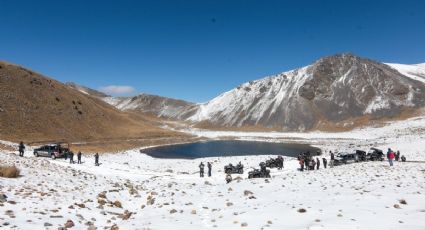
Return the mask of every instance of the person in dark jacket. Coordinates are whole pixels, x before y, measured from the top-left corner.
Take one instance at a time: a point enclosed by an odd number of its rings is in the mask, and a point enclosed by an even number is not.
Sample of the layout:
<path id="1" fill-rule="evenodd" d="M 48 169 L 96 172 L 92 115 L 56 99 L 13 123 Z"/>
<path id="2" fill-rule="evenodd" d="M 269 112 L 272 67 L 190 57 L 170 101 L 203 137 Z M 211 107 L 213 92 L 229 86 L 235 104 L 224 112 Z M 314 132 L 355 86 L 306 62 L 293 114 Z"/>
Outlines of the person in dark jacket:
<path id="1" fill-rule="evenodd" d="M 97 153 L 94 155 L 95 159 L 95 166 L 99 166 L 99 154 Z"/>
<path id="2" fill-rule="evenodd" d="M 80 164 L 81 164 L 81 160 L 82 154 L 80 150 L 77 155 L 77 163 Z"/>
<path id="3" fill-rule="evenodd" d="M 19 152 L 19 156 L 22 157 L 24 156 L 24 153 L 25 147 L 22 141 L 21 141 L 18 148 Z"/>
<path id="4" fill-rule="evenodd" d="M 75 163 L 73 159 L 74 159 L 73 156 L 74 158 L 74 153 L 71 151 L 69 151 L 69 156 L 70 162 L 69 160 L 70 164 L 74 164 Z"/>
<path id="5" fill-rule="evenodd" d="M 327 167 L 327 159 L 326 158 L 322 158 L 323 163 L 325 170 Z"/>
<path id="6" fill-rule="evenodd" d="M 334 154 L 331 150 L 330 153 L 330 158 L 331 156 L 330 163 L 330 164 L 331 169 L 334 165 Z"/>
<path id="7" fill-rule="evenodd" d="M 320 161 L 318 157 L 316 159 L 316 167 L 317 165 L 316 169 L 319 170 L 320 166 Z"/>
<path id="8" fill-rule="evenodd" d="M 395 155 L 395 161 L 399 161 L 400 159 L 400 151 L 397 151 Z"/>
<path id="9" fill-rule="evenodd" d="M 199 166 L 200 170 L 200 177 L 204 177 L 204 165 L 202 161 Z"/>
<path id="10" fill-rule="evenodd" d="M 208 177 L 211 177 L 212 164 L 209 162 L 207 163 L 208 171 Z"/>

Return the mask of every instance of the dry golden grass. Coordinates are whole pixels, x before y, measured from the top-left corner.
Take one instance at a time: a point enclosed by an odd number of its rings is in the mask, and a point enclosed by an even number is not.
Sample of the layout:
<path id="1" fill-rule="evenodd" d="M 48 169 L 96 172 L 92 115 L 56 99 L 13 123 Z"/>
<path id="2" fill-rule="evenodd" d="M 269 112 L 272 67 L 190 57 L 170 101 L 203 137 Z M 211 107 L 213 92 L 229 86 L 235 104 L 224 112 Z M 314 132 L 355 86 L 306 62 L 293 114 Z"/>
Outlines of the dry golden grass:
<path id="1" fill-rule="evenodd" d="M 0 109 L 0 140 L 6 140 L 16 142 L 22 141 L 26 143 L 67 142 L 91 142 L 102 141 L 107 144 L 111 140 L 148 139 L 155 139 L 161 137 L 180 136 L 184 134 L 166 130 L 158 127 L 162 124 L 159 120 L 139 114 L 120 111 L 99 99 L 82 93 L 55 80 L 19 66 L 0 61 Z M 122 149 L 119 145 L 116 149 Z"/>
<path id="2" fill-rule="evenodd" d="M 0 177 L 11 178 L 16 178 L 20 176 L 20 170 L 15 166 L 0 166 Z"/>

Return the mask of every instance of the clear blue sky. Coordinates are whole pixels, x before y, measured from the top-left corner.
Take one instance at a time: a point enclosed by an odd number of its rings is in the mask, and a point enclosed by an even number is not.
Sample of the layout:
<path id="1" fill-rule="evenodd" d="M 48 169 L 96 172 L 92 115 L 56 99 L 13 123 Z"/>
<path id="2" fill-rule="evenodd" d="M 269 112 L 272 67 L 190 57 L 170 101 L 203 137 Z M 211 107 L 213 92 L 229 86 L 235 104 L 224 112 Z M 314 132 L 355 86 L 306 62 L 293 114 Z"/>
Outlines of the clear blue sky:
<path id="1" fill-rule="evenodd" d="M 199 102 L 206 101 L 244 82 L 306 65 L 323 56 L 343 52 L 352 52 L 358 55 L 386 62 L 411 63 L 425 62 L 425 1 L 321 1 L 317 0 L 305 1 L 196 0 L 108 1 L 38 1 L 0 0 L 0 59 L 23 65 L 63 82 L 70 81 L 97 89 L 108 85 L 131 86 L 137 90 L 133 94 L 144 92 Z"/>

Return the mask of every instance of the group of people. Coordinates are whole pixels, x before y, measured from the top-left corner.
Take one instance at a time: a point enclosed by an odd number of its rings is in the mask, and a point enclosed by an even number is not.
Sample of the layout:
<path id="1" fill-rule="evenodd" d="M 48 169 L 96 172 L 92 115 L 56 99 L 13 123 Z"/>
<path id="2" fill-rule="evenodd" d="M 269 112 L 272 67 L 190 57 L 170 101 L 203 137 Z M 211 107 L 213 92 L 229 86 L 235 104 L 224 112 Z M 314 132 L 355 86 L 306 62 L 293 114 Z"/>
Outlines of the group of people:
<path id="1" fill-rule="evenodd" d="M 205 166 L 202 161 L 199 166 L 200 172 L 200 177 L 204 177 L 204 168 Z M 212 166 L 211 162 L 207 162 L 208 172 L 208 177 L 211 177 Z"/>
<path id="2" fill-rule="evenodd" d="M 406 160 L 405 156 L 403 154 L 400 158 L 400 151 L 398 151 L 394 152 L 391 148 L 388 148 L 387 154 L 387 158 L 389 162 L 390 166 L 393 166 L 393 162 L 394 160 L 397 161 L 401 160 L 403 162 L 407 161 Z"/>
<path id="3" fill-rule="evenodd" d="M 69 159 L 69 163 L 71 164 L 75 164 L 74 157 L 74 153 L 72 151 L 68 151 L 70 152 L 65 153 L 65 159 L 66 161 L 68 157 Z M 77 154 L 77 164 L 82 164 L 82 160 L 81 162 L 82 154 L 80 150 Z M 100 165 L 99 162 L 99 154 L 97 153 L 96 152 L 94 156 L 95 160 L 95 166 L 99 166 Z"/>
<path id="4" fill-rule="evenodd" d="M 67 152 L 65 154 L 65 159 L 66 161 L 68 157 L 70 161 L 69 162 L 70 164 L 74 164 L 75 163 L 74 158 L 74 153 L 71 151 Z M 81 163 L 82 154 L 80 150 L 77 154 L 77 164 L 81 164 L 82 162 Z"/>
<path id="5" fill-rule="evenodd" d="M 65 160 L 67 160 L 69 157 L 69 163 L 71 164 L 75 164 L 74 157 L 74 152 L 73 152 L 69 150 L 65 152 L 64 155 Z M 21 141 L 18 146 L 18 148 L 19 156 L 22 157 L 24 156 L 25 148 L 25 146 L 23 142 Z M 82 164 L 82 153 L 80 150 L 77 154 L 77 164 Z M 99 166 L 99 155 L 97 152 L 94 156 L 95 160 L 95 166 Z M 58 149 L 60 149 L 60 145 L 58 143 Z M 209 171 L 209 176 L 211 173 L 209 169 Z M 210 164 L 209 162 L 208 164 Z"/>
<path id="6" fill-rule="evenodd" d="M 300 166 L 300 171 L 309 170 L 319 170 L 320 168 L 321 162 L 318 156 L 315 160 L 313 156 L 312 157 L 310 152 L 299 154 L 297 158 Z M 326 158 L 322 158 L 323 166 L 325 168 L 327 168 L 327 160 Z"/>

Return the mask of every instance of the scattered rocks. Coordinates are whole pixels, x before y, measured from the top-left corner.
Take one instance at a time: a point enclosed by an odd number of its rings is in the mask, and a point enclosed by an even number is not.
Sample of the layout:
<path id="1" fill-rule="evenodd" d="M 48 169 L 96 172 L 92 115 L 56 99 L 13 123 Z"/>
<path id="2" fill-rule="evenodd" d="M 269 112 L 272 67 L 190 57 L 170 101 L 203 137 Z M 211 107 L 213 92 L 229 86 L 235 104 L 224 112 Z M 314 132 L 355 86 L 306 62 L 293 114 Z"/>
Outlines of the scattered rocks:
<path id="1" fill-rule="evenodd" d="M 118 208 L 122 208 L 122 205 L 120 201 L 117 200 L 113 202 L 113 206 L 117 207 Z"/>
<path id="2" fill-rule="evenodd" d="M 66 228 L 70 228 L 74 227 L 74 222 L 73 221 L 69 219 L 69 221 L 68 219 L 64 226 Z"/>
<path id="3" fill-rule="evenodd" d="M 394 204 L 394 206 L 393 207 L 397 209 L 401 209 L 400 205 L 398 204 Z"/>
<path id="4" fill-rule="evenodd" d="M 253 195 L 253 192 L 249 191 L 250 190 L 245 190 L 244 193 L 245 196 L 248 196 Z"/>
<path id="5" fill-rule="evenodd" d="M 193 215 L 197 214 L 196 210 L 192 210 L 191 213 L 191 214 L 195 214 Z"/>
<path id="6" fill-rule="evenodd" d="M 303 213 L 307 212 L 307 210 L 303 208 L 301 208 L 297 210 L 299 213 Z"/>
<path id="7" fill-rule="evenodd" d="M 245 222 L 243 222 L 242 224 L 241 222 L 241 227 L 247 227 L 249 225 Z"/>
<path id="8" fill-rule="evenodd" d="M 407 205 L 407 202 L 403 199 L 402 199 L 398 201 L 400 202 L 398 203 L 405 205 Z"/>
<path id="9" fill-rule="evenodd" d="M 118 217 L 124 220 L 128 220 L 130 218 L 133 213 L 128 211 L 129 210 L 125 210 L 123 214 L 119 215 Z"/>
<path id="10" fill-rule="evenodd" d="M 170 214 L 173 214 L 177 212 L 177 210 L 176 209 L 172 209 L 171 211 L 170 209 Z"/>

